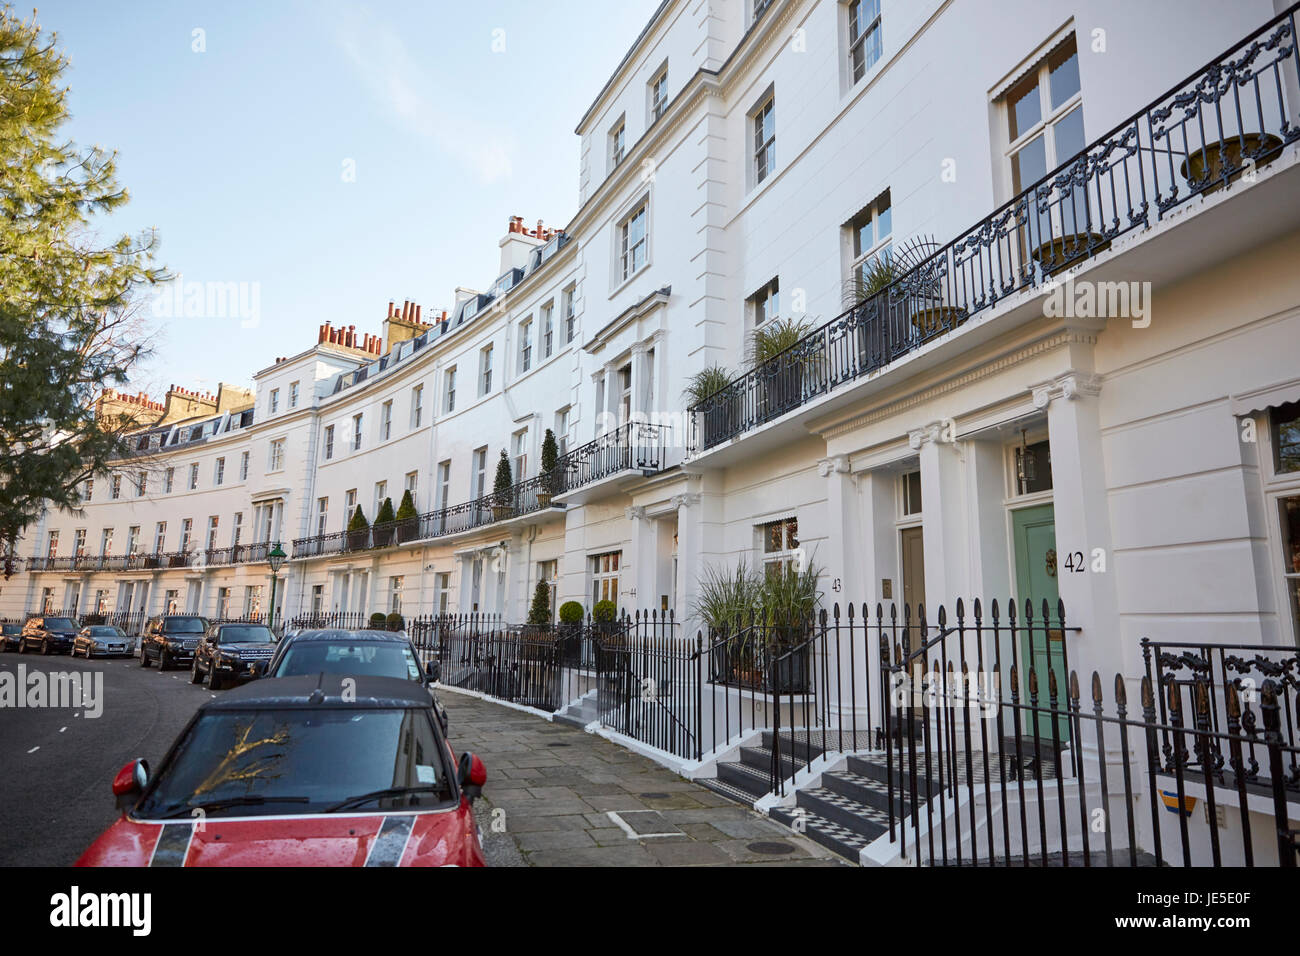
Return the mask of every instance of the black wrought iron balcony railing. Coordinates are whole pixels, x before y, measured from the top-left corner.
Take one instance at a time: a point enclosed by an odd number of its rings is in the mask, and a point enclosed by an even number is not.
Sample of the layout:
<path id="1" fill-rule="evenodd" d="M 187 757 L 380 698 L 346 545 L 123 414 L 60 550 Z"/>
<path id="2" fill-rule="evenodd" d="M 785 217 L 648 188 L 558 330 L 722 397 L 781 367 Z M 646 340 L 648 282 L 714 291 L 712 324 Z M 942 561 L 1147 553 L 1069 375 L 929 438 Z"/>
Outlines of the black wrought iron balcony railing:
<path id="1" fill-rule="evenodd" d="M 271 542 L 257 542 L 250 544 L 241 544 L 223 548 L 204 549 L 203 554 L 205 564 L 211 566 L 219 566 L 258 562 L 266 562 Z"/>
<path id="2" fill-rule="evenodd" d="M 561 484 L 557 469 L 553 474 L 539 475 L 513 485 L 505 492 L 492 493 L 474 500 L 407 519 L 376 524 L 365 529 L 322 534 L 293 540 L 293 558 L 307 558 L 404 545 L 468 531 L 502 521 L 531 514 L 552 507 L 552 499 Z"/>
<path id="3" fill-rule="evenodd" d="M 557 479 L 556 494 L 562 494 L 624 471 L 657 472 L 663 468 L 671 430 L 667 426 L 633 420 L 608 431 L 591 441 L 568 452 L 558 460 L 556 469 Z"/>
<path id="4" fill-rule="evenodd" d="M 869 376 L 924 345 L 959 328 L 973 316 L 1022 291 L 1043 286 L 1057 274 L 1109 249 L 1115 240 L 1133 230 L 1149 228 L 1193 198 L 1254 180 L 1255 171 L 1275 159 L 1300 137 L 1295 88 L 1297 72 L 1296 4 L 1238 43 L 949 242 L 923 258 L 889 286 L 819 326 L 778 356 L 752 369 L 689 409 L 688 453 L 695 454 L 751 431 L 850 382 Z"/>
<path id="5" fill-rule="evenodd" d="M 29 561 L 29 569 L 33 571 L 62 571 L 85 572 L 108 571 L 114 572 L 155 570 L 187 566 L 194 552 L 171 552 L 167 553 L 140 553 L 125 555 L 76 555 L 33 557 Z"/>

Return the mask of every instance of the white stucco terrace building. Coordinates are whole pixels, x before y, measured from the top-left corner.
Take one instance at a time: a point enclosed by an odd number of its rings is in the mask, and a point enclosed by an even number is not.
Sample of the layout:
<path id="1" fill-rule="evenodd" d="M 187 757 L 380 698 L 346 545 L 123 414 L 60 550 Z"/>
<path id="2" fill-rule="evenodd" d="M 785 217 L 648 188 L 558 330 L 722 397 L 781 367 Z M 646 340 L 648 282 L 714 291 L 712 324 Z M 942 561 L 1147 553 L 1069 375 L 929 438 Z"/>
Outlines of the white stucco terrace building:
<path id="1" fill-rule="evenodd" d="M 252 404 L 154 427 L 161 443 L 95 486 L 83 514 L 47 513 L 18 544 L 24 567 L 0 588 L 0 617 L 48 607 L 233 615 L 265 610 L 270 581 L 264 545 L 281 540 L 291 556 L 278 588 L 282 612 L 489 610 L 522 621 L 537 580 L 553 580 L 558 601 L 613 597 L 622 608 L 688 611 L 703 566 L 809 557 L 824 569 L 825 601 L 948 603 L 959 597 L 1063 598 L 1080 633 L 1072 658 L 1082 668 L 1137 671 L 1139 637 L 1294 645 L 1300 624 L 1300 425 L 1300 177 L 1294 143 L 1298 96 L 1294 56 L 1264 71 L 1234 116 L 1220 109 L 1216 129 L 1151 139 L 1158 122 L 1134 119 L 1135 153 L 1090 151 L 1086 185 L 1029 213 L 1012 202 L 1059 164 L 1125 130 L 1128 121 L 1284 10 L 1280 3 L 916 0 L 665 0 L 581 119 L 580 207 L 562 231 L 511 219 L 484 291 L 459 290 L 444 314 L 397 307 L 367 331 L 303 327 L 303 350 L 257 370 Z M 803 319 L 819 352 L 790 374 L 742 379 L 727 396 L 691 413 L 682 394 L 692 374 L 716 363 L 740 375 L 756 323 Z M 902 290 L 906 304 L 843 331 L 843 286 L 862 264 L 916 244 L 945 270 Z M 503 448 L 519 481 L 535 478 L 545 429 L 559 436 L 569 477 L 545 509 L 526 485 L 499 521 L 485 502 Z M 1213 190 L 1188 190 L 1195 150 L 1224 133 L 1264 133 L 1259 168 Z M 412 489 L 419 525 L 352 549 L 343 532 L 357 503 L 372 521 L 380 500 Z"/>

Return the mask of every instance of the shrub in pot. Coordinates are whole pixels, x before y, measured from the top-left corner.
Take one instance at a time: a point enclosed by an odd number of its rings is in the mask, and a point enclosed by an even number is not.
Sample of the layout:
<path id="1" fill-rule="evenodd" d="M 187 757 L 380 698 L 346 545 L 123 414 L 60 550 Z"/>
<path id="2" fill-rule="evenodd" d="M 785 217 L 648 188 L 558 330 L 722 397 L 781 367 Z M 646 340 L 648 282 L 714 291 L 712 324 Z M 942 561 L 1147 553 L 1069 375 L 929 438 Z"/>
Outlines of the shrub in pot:
<path id="1" fill-rule="evenodd" d="M 534 628 L 549 630 L 551 625 L 550 584 L 546 581 L 538 581 L 535 590 L 534 595 L 527 618 L 527 624 Z"/>
<path id="2" fill-rule="evenodd" d="M 359 550 L 364 549 L 368 546 L 369 532 L 370 525 L 366 518 L 360 505 L 358 504 L 348 524 L 347 544 L 349 550 Z"/>
<path id="3" fill-rule="evenodd" d="M 494 480 L 492 500 L 493 521 L 499 521 L 510 516 L 512 510 L 511 503 L 511 489 L 513 485 L 513 481 L 509 459 L 506 450 L 502 448 Z"/>
<path id="4" fill-rule="evenodd" d="M 560 606 L 558 614 L 560 623 L 559 627 L 562 649 L 565 659 L 571 663 L 578 663 L 581 658 L 581 636 L 584 613 L 583 605 L 576 601 L 566 601 Z"/>
<path id="5" fill-rule="evenodd" d="M 385 622 L 388 629 L 392 631 L 401 631 L 404 627 L 404 618 L 400 613 L 392 612 L 387 615 Z"/>
<path id="6" fill-rule="evenodd" d="M 706 626 L 711 647 L 710 667 L 713 681 L 755 683 L 758 670 L 758 646 L 750 626 L 759 619 L 763 581 L 742 559 L 734 568 L 719 568 L 706 565 L 691 609 L 692 615 Z"/>
<path id="7" fill-rule="evenodd" d="M 821 356 L 806 343 L 800 344 L 814 326 L 810 320 L 801 318 L 774 318 L 756 329 L 751 340 L 748 359 L 757 376 L 757 408 L 759 420 L 766 421 L 783 413 L 801 402 L 806 378 L 810 377 L 821 363 Z"/>
<path id="8" fill-rule="evenodd" d="M 378 547 L 387 547 L 393 543 L 395 527 L 395 514 L 391 497 L 386 497 L 381 505 L 377 514 L 373 528 L 373 546 Z"/>
<path id="9" fill-rule="evenodd" d="M 737 403 L 735 395 L 726 391 L 735 376 L 730 369 L 715 364 L 698 371 L 691 376 L 683 392 L 683 400 L 688 408 L 696 408 L 701 432 L 702 447 L 707 448 L 724 439 L 735 426 Z"/>
<path id="10" fill-rule="evenodd" d="M 371 629 L 385 629 L 387 619 L 385 614 L 381 612 L 373 612 L 369 619 L 369 625 Z"/>
<path id="11" fill-rule="evenodd" d="M 558 475 L 556 470 L 558 461 L 558 445 L 552 430 L 548 428 L 545 433 L 541 448 L 540 459 L 541 474 L 537 496 L 539 508 L 546 508 L 550 507 L 552 496 L 558 492 Z"/>
<path id="12" fill-rule="evenodd" d="M 404 492 L 399 506 L 396 512 L 396 531 L 398 543 L 403 543 L 418 539 L 418 516 L 411 491 L 408 487 Z"/>

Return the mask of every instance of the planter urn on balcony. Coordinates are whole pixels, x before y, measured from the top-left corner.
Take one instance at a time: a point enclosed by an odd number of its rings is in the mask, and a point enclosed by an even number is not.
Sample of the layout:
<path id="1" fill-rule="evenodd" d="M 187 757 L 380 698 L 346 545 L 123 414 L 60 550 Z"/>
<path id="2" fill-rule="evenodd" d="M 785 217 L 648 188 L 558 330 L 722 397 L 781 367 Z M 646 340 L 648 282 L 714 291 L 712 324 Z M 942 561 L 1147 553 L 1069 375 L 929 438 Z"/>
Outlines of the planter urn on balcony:
<path id="1" fill-rule="evenodd" d="M 1179 174 L 1191 184 L 1206 183 L 1201 194 L 1209 194 L 1223 187 L 1225 166 L 1237 170 L 1228 176 L 1228 183 L 1236 182 L 1248 166 L 1243 156 L 1251 157 L 1258 156 L 1266 162 L 1274 158 L 1282 144 L 1281 139 L 1271 134 L 1247 133 L 1243 135 L 1225 135 L 1222 143 L 1213 142 L 1193 152 L 1180 165 Z"/>

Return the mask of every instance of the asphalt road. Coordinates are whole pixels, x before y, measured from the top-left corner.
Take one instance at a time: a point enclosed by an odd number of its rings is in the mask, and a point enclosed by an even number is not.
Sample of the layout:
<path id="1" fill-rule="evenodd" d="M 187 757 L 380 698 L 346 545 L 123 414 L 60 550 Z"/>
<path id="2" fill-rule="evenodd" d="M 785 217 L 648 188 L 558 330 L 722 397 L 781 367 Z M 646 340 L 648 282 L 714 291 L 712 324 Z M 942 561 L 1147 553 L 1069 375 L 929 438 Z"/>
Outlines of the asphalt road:
<path id="1" fill-rule="evenodd" d="M 69 866 L 117 816 L 111 792 L 112 779 L 126 762 L 140 756 L 156 767 L 184 725 L 211 692 L 190 683 L 188 669 L 160 673 L 156 665 L 142 670 L 135 658 L 91 659 L 9 653 L 0 654 L 0 671 L 17 675 L 20 664 L 27 673 L 103 673 L 103 691 L 99 717 L 88 717 L 81 709 L 0 707 L 0 866 Z"/>

